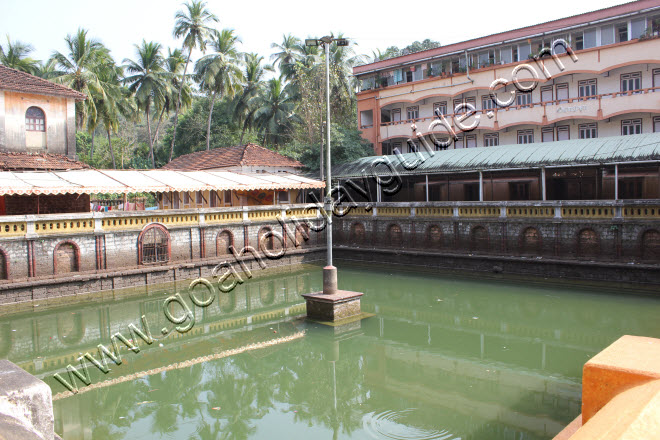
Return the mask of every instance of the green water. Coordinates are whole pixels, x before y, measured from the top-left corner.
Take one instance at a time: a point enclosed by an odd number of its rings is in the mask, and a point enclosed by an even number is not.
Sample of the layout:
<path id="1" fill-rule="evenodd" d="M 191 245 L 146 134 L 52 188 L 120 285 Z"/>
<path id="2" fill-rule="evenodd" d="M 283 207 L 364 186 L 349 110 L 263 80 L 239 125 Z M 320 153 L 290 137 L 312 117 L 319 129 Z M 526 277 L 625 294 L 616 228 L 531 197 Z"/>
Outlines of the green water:
<path id="1" fill-rule="evenodd" d="M 300 294 L 320 290 L 320 268 L 312 267 L 296 273 L 249 280 L 229 294 L 218 296 L 209 307 L 194 307 L 184 295 L 196 318 L 193 328 L 184 334 L 173 330 L 165 337 L 160 329 L 175 326 L 164 318 L 162 303 L 174 291 L 153 291 L 137 297 L 83 303 L 0 318 L 0 358 L 8 358 L 47 382 L 53 390 L 57 432 L 66 440 L 91 439 L 464 439 L 550 439 L 580 412 L 581 369 L 586 360 L 624 334 L 660 337 L 660 301 L 656 298 L 543 286 L 500 280 L 481 280 L 379 268 L 340 266 L 340 288 L 365 292 L 362 310 L 375 315 L 344 327 L 329 327 L 302 320 Z M 144 314 L 155 341 L 150 345 L 135 337 L 141 351 L 135 354 L 119 343 L 122 362 L 119 366 L 108 360 L 109 373 L 103 374 L 89 362 L 90 387 L 76 379 L 81 391 L 73 396 L 52 376 L 58 372 L 69 381 L 65 366 L 69 362 L 83 372 L 75 358 L 88 351 L 96 357 L 99 342 L 111 348 L 111 335 L 121 332 L 129 337 L 128 324 L 139 324 Z"/>

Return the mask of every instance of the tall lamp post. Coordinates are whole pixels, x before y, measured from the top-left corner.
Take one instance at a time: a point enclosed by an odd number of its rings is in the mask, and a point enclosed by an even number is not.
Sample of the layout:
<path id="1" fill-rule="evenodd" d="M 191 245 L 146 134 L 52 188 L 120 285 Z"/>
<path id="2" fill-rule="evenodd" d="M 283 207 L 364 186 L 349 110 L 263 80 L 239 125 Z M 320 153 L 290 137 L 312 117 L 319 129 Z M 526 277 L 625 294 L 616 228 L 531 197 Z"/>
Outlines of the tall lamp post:
<path id="1" fill-rule="evenodd" d="M 330 48 L 331 42 L 336 42 L 337 46 L 348 46 L 348 40 L 343 38 L 335 38 L 331 36 L 327 36 L 317 39 L 305 39 L 306 46 L 323 46 L 325 51 L 326 73 L 326 105 L 327 109 L 326 120 L 326 158 L 325 162 L 326 172 L 325 176 L 326 188 L 326 195 L 324 199 L 324 207 L 327 219 L 326 226 L 327 250 L 327 264 L 323 269 L 323 292 L 302 295 L 306 299 L 307 313 L 308 317 L 322 321 L 331 321 L 335 322 L 347 318 L 361 315 L 360 298 L 363 294 L 359 292 L 341 291 L 337 289 L 337 269 L 333 265 L 332 238 L 332 216 L 333 210 L 331 188 L 331 134 L 330 111 L 330 72 L 329 68 Z"/>
<path id="2" fill-rule="evenodd" d="M 334 38 L 331 36 L 325 36 L 318 39 L 305 39 L 305 46 L 317 46 L 321 45 L 324 47 L 325 55 L 326 93 L 326 158 L 325 163 L 326 171 L 325 175 L 326 187 L 326 196 L 324 199 L 324 208 L 326 212 L 327 220 L 327 230 L 326 234 L 327 240 L 327 268 L 334 268 L 333 264 L 332 243 L 332 217 L 331 172 L 331 134 L 330 111 L 330 73 L 329 68 L 330 48 L 331 42 L 336 42 L 338 46 L 348 46 L 349 42 L 344 38 Z M 336 291 L 336 269 L 334 269 L 335 289 Z"/>

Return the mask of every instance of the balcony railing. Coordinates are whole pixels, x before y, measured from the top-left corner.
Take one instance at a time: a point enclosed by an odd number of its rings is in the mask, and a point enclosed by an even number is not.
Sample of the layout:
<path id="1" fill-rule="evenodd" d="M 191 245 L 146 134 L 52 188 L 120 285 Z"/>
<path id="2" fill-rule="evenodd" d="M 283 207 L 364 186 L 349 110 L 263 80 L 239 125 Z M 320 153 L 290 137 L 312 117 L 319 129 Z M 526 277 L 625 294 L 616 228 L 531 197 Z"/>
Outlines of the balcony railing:
<path id="1" fill-rule="evenodd" d="M 543 123 L 543 116 L 547 117 L 547 123 L 551 123 L 555 120 L 565 119 L 566 114 L 572 113 L 575 118 L 585 117 L 587 119 L 594 119 L 599 117 L 599 111 L 602 115 L 601 119 L 605 119 L 612 115 L 627 111 L 633 113 L 643 108 L 639 105 L 648 98 L 643 96 L 651 93 L 660 92 L 660 86 L 622 92 L 617 92 L 534 103 L 489 109 L 477 109 L 475 115 L 481 115 L 479 129 L 494 129 L 495 122 L 499 123 L 500 128 L 516 124 L 517 121 Z M 420 132 L 425 133 L 424 126 L 418 123 L 430 123 L 438 117 L 428 116 L 400 121 L 381 122 L 380 127 L 389 127 L 386 131 L 381 130 L 381 139 L 386 139 L 395 136 L 409 137 L 412 133 L 410 125 L 414 123 Z M 562 105 L 570 104 L 577 106 L 582 103 L 587 105 L 598 103 L 585 108 L 567 109 L 558 112 Z M 456 118 L 466 113 L 460 113 L 449 113 L 445 116 L 450 124 Z M 464 125 L 471 125 L 474 115 L 464 121 Z M 649 101 L 648 108 L 658 107 L 654 102 Z"/>
<path id="2" fill-rule="evenodd" d="M 388 84 L 386 80 L 388 76 L 384 76 L 388 71 L 384 70 L 379 73 L 382 76 L 372 77 L 374 80 L 365 85 L 360 84 L 360 92 L 366 92 L 374 90 L 382 90 L 404 85 L 415 85 L 426 81 L 449 78 L 465 74 L 468 68 L 464 67 L 460 67 L 455 70 L 450 69 L 445 72 L 431 69 L 433 74 L 428 74 L 428 69 L 423 70 L 423 77 L 412 81 L 405 81 L 405 77 L 400 81 L 390 84 Z M 588 62 L 600 64 L 601 55 L 601 51 L 606 50 L 611 59 L 620 59 L 619 52 L 623 51 L 625 56 L 626 52 L 631 52 L 629 45 L 634 44 L 643 43 L 649 40 L 654 40 L 660 37 L 654 33 L 653 35 L 612 44 L 574 51 L 582 60 L 583 56 Z M 509 63 L 490 61 L 479 63 L 470 62 L 469 68 L 470 74 L 477 74 L 483 71 L 495 68 L 500 68 L 508 66 L 515 66 L 524 63 L 528 63 L 532 61 L 533 54 L 530 54 L 528 59 L 515 61 Z M 434 63 L 447 58 L 443 57 L 431 62 Z M 428 64 L 428 61 L 420 61 L 419 64 Z M 570 70 L 563 73 L 571 73 Z M 558 54 L 562 56 L 567 54 Z"/>
<path id="3" fill-rule="evenodd" d="M 586 219 L 593 220 L 616 220 L 629 219 L 657 221 L 660 217 L 660 199 L 639 201 L 586 200 L 568 201 L 512 201 L 478 202 L 465 201 L 461 202 L 382 202 L 369 204 L 359 203 L 346 214 L 352 217 L 408 217 L 431 218 L 477 218 L 518 219 L 531 218 L 555 220 L 561 219 L 568 220 Z M 368 205 L 372 209 L 365 209 Z"/>
<path id="4" fill-rule="evenodd" d="M 277 222 L 279 216 L 284 220 L 317 218 L 320 214 L 318 209 L 309 207 L 310 205 L 296 204 L 298 205 L 259 206 L 219 208 L 137 211 L 120 211 L 56 214 L 3 216 L 0 225 L 0 239 L 35 238 L 42 236 L 106 233 L 111 233 L 121 231 L 140 230 L 150 223 L 160 223 L 169 228 L 183 228 L 211 226 L 227 224 L 262 222 Z"/>

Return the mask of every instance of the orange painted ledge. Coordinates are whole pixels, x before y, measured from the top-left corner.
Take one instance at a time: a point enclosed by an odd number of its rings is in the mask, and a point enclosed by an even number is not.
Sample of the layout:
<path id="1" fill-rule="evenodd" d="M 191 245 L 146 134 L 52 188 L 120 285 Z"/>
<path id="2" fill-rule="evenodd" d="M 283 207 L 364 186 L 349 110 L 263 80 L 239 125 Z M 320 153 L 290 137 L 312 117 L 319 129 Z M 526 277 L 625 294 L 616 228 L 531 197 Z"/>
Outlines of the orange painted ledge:
<path id="1" fill-rule="evenodd" d="M 583 371 L 582 414 L 557 435 L 553 440 L 625 440 L 660 439 L 660 339 L 625 335 L 616 341 L 585 364 Z"/>
<path id="2" fill-rule="evenodd" d="M 584 425 L 602 408 L 617 395 L 630 388 L 660 378 L 660 339 L 625 335 L 620 338 L 585 364 L 583 371 L 582 398 L 582 419 Z"/>

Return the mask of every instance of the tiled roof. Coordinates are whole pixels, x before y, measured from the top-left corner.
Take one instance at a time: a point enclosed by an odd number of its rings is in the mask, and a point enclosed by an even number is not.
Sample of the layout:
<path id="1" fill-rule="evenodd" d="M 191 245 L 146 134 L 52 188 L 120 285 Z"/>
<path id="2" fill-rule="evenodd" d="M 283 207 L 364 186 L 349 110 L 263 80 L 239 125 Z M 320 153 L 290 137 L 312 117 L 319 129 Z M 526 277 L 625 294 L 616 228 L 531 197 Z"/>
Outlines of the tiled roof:
<path id="1" fill-rule="evenodd" d="M 4 90 L 28 93 L 40 95 L 60 96 L 82 100 L 86 100 L 86 95 L 67 87 L 27 73 L 0 65 L 0 90 Z"/>
<path id="2" fill-rule="evenodd" d="M 283 167 L 302 167 L 303 165 L 297 161 L 255 144 L 248 143 L 246 145 L 216 148 L 208 151 L 200 151 L 181 156 L 176 158 L 169 163 L 162 167 L 163 169 L 180 170 L 199 170 L 214 169 L 238 166 L 260 166 Z"/>
<path id="3" fill-rule="evenodd" d="M 73 160 L 64 155 L 50 154 L 36 154 L 13 152 L 0 152 L 0 170 L 4 171 L 23 170 L 54 170 L 52 171 L 86 169 L 90 168 L 88 164 Z"/>
<path id="4" fill-rule="evenodd" d="M 353 68 L 353 73 L 357 75 L 407 63 L 411 63 L 417 60 L 430 58 L 503 42 L 555 31 L 566 28 L 637 12 L 652 8 L 660 8 L 660 0 L 639 0 L 615 6 L 568 17 L 508 31 L 435 48 L 359 66 Z"/>

